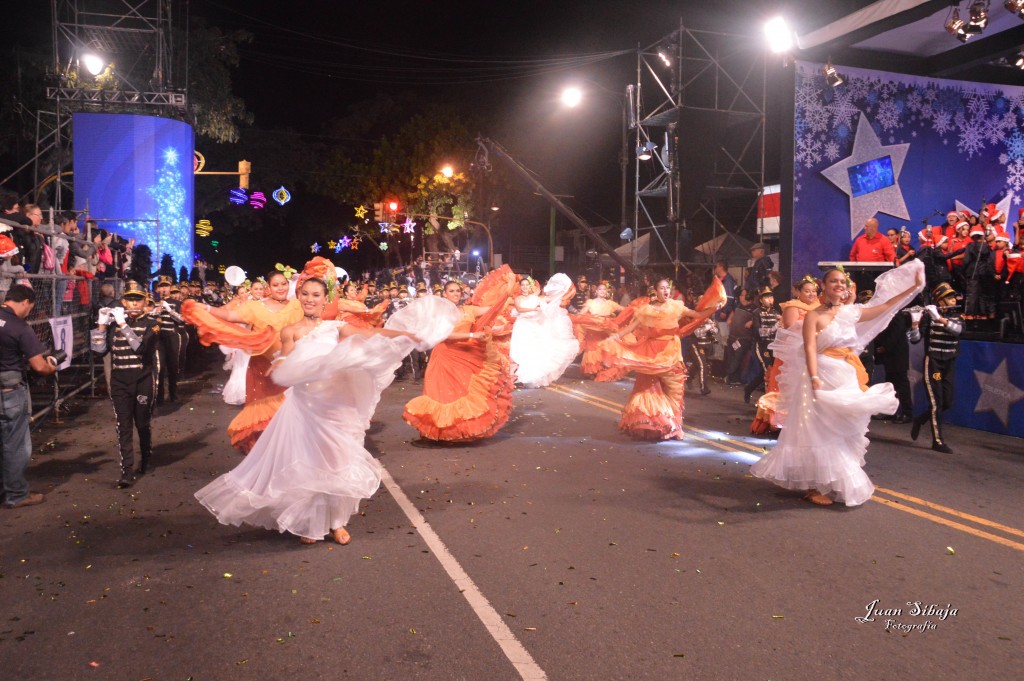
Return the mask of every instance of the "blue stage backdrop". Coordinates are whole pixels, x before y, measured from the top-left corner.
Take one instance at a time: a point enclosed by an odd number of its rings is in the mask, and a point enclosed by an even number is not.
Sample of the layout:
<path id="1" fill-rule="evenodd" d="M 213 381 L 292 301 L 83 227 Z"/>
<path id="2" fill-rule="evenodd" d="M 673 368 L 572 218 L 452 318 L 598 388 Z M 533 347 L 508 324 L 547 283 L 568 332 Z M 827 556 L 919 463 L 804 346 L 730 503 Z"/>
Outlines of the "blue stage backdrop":
<path id="1" fill-rule="evenodd" d="M 932 225 L 944 224 L 944 213 L 961 205 L 977 212 L 983 203 L 998 203 L 1012 224 L 1017 218 L 1024 177 L 1024 88 L 917 77 L 837 66 L 846 81 L 836 89 L 829 86 L 821 74 L 821 64 L 796 62 L 792 274 L 818 273 L 816 263 L 821 260 L 848 260 L 850 246 L 869 217 L 878 217 L 881 231 L 906 226 L 912 234 L 914 246 L 924 218 Z"/>
<path id="2" fill-rule="evenodd" d="M 74 169 L 74 187 L 76 208 L 85 209 L 87 200 L 90 217 L 117 219 L 112 223 L 100 223 L 101 227 L 150 246 L 156 267 L 165 252 L 173 256 L 175 271 L 183 265 L 190 269 L 193 263 L 193 190 L 194 186 L 193 163 L 194 136 L 191 125 L 171 119 L 138 115 L 76 113 L 73 117 Z"/>

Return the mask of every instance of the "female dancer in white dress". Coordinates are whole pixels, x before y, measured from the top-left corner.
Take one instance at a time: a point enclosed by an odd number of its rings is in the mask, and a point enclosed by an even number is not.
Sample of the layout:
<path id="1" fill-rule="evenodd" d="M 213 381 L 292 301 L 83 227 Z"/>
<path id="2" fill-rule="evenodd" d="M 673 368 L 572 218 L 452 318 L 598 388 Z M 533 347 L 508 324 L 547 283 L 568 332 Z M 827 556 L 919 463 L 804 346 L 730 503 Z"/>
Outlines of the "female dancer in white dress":
<path id="1" fill-rule="evenodd" d="M 416 301 L 390 319 L 388 329 L 364 329 L 338 321 L 323 321 L 320 316 L 326 302 L 326 284 L 318 279 L 307 279 L 297 290 L 304 318 L 282 329 L 282 350 L 272 369 L 273 381 L 288 387 L 285 400 L 247 457 L 235 468 L 197 492 L 195 497 L 224 524 L 238 525 L 246 523 L 297 535 L 303 543 L 314 543 L 330 533 L 340 545 L 351 541 L 345 526 L 362 499 L 370 498 L 380 484 L 380 466 L 363 446 L 365 433 L 383 388 L 387 388 L 404 356 L 417 347 L 426 347 L 450 334 L 460 314 L 455 306 L 436 296 Z"/>
<path id="2" fill-rule="evenodd" d="M 579 343 L 574 334 L 570 317 L 561 304 L 562 299 L 572 286 L 571 280 L 564 274 L 559 273 L 551 277 L 544 289 L 542 297 L 533 292 L 533 280 L 524 278 L 521 283 L 521 295 L 515 299 L 515 308 L 518 313 L 512 332 L 510 346 L 510 358 L 516 365 L 517 381 L 528 387 L 543 387 L 558 379 L 579 353 Z"/>
<path id="3" fill-rule="evenodd" d="M 227 404 L 234 405 L 243 405 L 246 400 L 246 377 L 249 361 L 249 354 L 243 350 L 223 345 L 219 345 L 220 349 L 225 355 L 224 369 L 230 372 L 229 377 L 222 390 L 222 397 Z M 261 299 L 251 295 L 244 285 L 238 288 L 234 297 L 227 307 L 236 307 L 249 300 L 257 300 Z M 255 292 L 255 283 L 252 288 Z"/>
<path id="4" fill-rule="evenodd" d="M 871 499 L 874 487 L 863 470 L 868 442 L 866 435 L 871 415 L 878 413 L 894 414 L 899 404 L 890 382 L 867 387 L 867 375 L 857 356 L 869 341 L 885 328 L 898 311 L 924 288 L 923 264 L 918 259 L 878 276 L 873 300 L 866 304 L 843 304 L 851 294 L 845 272 L 835 268 L 826 273 L 823 283 L 824 304 L 808 312 L 802 323 L 779 331 L 773 346 L 776 359 L 782 358 L 776 421 L 782 429 L 776 447 L 751 467 L 751 473 L 788 489 L 807 491 L 804 498 L 817 505 L 830 505 L 835 500 L 852 507 Z"/>

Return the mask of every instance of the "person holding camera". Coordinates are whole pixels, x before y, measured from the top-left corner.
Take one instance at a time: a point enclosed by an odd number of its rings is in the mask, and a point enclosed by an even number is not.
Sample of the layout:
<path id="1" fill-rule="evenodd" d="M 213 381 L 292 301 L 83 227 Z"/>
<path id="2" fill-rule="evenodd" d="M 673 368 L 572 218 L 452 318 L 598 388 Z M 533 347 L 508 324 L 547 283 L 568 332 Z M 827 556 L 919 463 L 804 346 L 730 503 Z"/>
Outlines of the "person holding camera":
<path id="1" fill-rule="evenodd" d="M 123 307 L 104 308 L 99 311 L 98 327 L 91 332 L 90 344 L 93 351 L 99 354 L 111 353 L 111 376 L 110 393 L 114 408 L 117 428 L 121 475 L 116 486 L 121 489 L 133 486 L 138 476 L 147 472 L 152 451 L 151 434 L 151 422 L 156 374 L 156 352 L 160 323 L 157 318 L 144 312 L 147 291 L 139 282 L 128 280 L 122 298 Z M 139 435 L 140 463 L 138 470 L 134 470 L 133 423 Z"/>
<path id="2" fill-rule="evenodd" d="M 35 304 L 35 293 L 30 287 L 17 284 L 11 286 L 0 310 L 0 434 L 2 438 L 2 478 L 3 506 L 12 509 L 39 504 L 45 501 L 43 493 L 30 493 L 25 473 L 31 458 L 30 415 L 30 399 L 26 376 L 27 368 L 41 375 L 50 375 L 57 371 L 58 358 L 47 352 L 26 321 Z"/>

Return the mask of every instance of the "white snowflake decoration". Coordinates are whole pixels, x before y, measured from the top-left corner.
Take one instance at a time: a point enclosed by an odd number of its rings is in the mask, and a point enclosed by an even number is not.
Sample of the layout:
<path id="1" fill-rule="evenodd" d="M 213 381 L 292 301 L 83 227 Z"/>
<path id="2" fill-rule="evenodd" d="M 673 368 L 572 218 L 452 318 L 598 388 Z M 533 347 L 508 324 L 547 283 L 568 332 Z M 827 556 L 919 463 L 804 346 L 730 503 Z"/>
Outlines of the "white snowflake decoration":
<path id="1" fill-rule="evenodd" d="M 876 120 L 882 127 L 886 131 L 892 130 L 899 127 L 900 123 L 899 119 L 900 117 L 898 108 L 895 101 L 891 100 L 886 100 L 881 102 L 876 116 Z"/>

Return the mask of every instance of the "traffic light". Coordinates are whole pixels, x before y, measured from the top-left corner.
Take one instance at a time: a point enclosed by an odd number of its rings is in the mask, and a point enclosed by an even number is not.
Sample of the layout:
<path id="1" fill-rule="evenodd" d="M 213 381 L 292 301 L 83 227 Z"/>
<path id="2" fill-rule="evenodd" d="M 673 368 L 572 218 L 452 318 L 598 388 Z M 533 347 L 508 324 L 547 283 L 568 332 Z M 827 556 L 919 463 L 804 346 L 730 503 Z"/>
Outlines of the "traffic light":
<path id="1" fill-rule="evenodd" d="M 385 221 L 384 202 L 377 202 L 373 204 L 375 220 L 377 223 Z"/>
<path id="2" fill-rule="evenodd" d="M 249 189 L 250 183 L 251 163 L 245 160 L 238 161 L 239 187 L 245 189 Z"/>
<path id="3" fill-rule="evenodd" d="M 391 200 L 388 204 L 388 208 L 391 214 L 395 214 L 399 208 L 399 204 L 396 200 Z"/>

